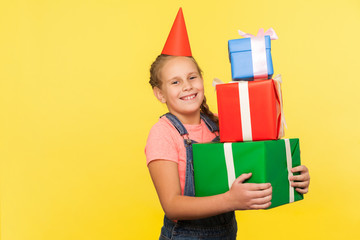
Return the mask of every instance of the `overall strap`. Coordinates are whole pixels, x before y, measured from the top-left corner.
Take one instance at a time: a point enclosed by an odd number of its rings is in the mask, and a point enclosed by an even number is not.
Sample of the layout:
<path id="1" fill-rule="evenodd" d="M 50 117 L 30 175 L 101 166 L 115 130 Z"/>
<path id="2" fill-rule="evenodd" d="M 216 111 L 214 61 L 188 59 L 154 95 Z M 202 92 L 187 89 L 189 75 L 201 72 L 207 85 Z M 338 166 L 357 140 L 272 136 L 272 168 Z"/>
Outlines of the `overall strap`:
<path id="1" fill-rule="evenodd" d="M 173 125 L 177 130 L 181 136 L 186 136 L 187 138 L 185 139 L 188 139 L 188 133 L 186 129 L 179 119 L 174 115 L 170 113 L 167 113 L 163 115 L 160 117 L 166 116 Z M 200 115 L 201 118 L 205 123 L 207 127 L 211 132 L 216 134 L 217 137 L 218 135 L 219 127 L 206 115 L 202 113 Z M 217 141 L 218 141 L 218 139 L 214 139 Z M 189 144 L 190 144 L 189 140 L 188 143 Z"/>
<path id="2" fill-rule="evenodd" d="M 201 116 L 200 114 L 202 120 L 206 123 L 206 125 L 208 128 L 212 133 L 220 131 L 219 130 L 219 129 L 217 125 L 206 115 L 202 113 L 201 112 Z"/>
<path id="3" fill-rule="evenodd" d="M 170 113 L 167 113 L 163 115 L 160 117 L 166 116 L 173 125 L 177 130 L 181 136 L 189 134 L 188 133 L 186 129 L 180 121 L 176 116 Z"/>

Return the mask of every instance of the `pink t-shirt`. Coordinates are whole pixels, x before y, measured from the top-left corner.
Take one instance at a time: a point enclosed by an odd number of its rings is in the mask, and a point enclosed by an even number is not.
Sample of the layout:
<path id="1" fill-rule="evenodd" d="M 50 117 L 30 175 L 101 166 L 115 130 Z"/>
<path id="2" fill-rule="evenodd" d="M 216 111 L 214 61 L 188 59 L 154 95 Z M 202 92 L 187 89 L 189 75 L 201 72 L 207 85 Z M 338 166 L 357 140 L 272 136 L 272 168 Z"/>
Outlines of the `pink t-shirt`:
<path id="1" fill-rule="evenodd" d="M 185 182 L 186 164 L 186 151 L 183 138 L 176 129 L 166 117 L 162 117 L 152 128 L 150 131 L 145 149 L 145 152 L 147 160 L 148 165 L 151 161 L 159 159 L 172 161 L 178 163 L 178 169 L 180 182 L 181 186 L 181 191 L 183 195 L 184 191 Z M 210 131 L 203 120 L 201 120 L 201 124 L 193 125 L 183 124 L 189 134 L 189 138 L 195 141 L 201 143 L 210 142 L 217 136 Z"/>

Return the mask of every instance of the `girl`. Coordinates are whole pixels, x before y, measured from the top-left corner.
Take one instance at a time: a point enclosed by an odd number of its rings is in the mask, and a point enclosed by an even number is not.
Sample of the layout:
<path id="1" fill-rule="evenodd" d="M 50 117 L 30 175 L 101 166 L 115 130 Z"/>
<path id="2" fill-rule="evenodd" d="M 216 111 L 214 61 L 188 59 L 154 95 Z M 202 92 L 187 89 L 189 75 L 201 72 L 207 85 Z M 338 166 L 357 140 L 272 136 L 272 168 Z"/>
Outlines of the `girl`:
<path id="1" fill-rule="evenodd" d="M 271 206 L 272 188 L 269 183 L 255 184 L 242 182 L 251 177 L 251 173 L 243 174 L 236 179 L 229 191 L 223 194 L 207 197 L 195 197 L 192 163 L 192 142 L 204 142 L 219 141 L 218 132 L 218 119 L 207 107 L 201 70 L 191 54 L 178 54 L 168 55 L 163 53 L 159 55 L 150 68 L 150 81 L 154 94 L 159 101 L 166 104 L 169 112 L 161 117 L 157 123 L 153 126 L 149 134 L 145 150 L 148 168 L 162 207 L 165 213 L 164 224 L 161 230 L 160 239 L 214 239 L 230 240 L 236 239 L 237 227 L 234 210 L 257 209 L 263 209 Z M 300 166 L 292 169 L 292 171 L 302 173 L 289 180 L 296 181 L 291 184 L 301 193 L 307 193 L 309 184 L 309 175 L 306 166 Z"/>
<path id="2" fill-rule="evenodd" d="M 236 239 L 237 226 L 233 210 L 258 209 L 263 209 L 270 206 L 272 189 L 270 183 L 258 184 L 243 183 L 243 181 L 251 177 L 251 173 L 241 175 L 236 180 L 228 192 L 215 196 L 198 198 L 194 196 L 191 142 L 203 142 L 218 141 L 217 119 L 210 111 L 205 100 L 203 81 L 200 69 L 193 57 L 159 55 L 151 67 L 151 74 L 150 83 L 157 98 L 160 102 L 167 104 L 169 113 L 160 118 L 151 130 L 147 141 L 146 152 L 148 167 L 162 206 L 165 213 L 164 223 L 160 239 L 196 239 L 200 238 L 207 239 Z M 308 192 L 309 178 L 308 169 L 304 166 L 293 168 L 293 172 L 301 172 L 301 175 L 294 176 L 291 180 L 296 180 L 292 184 L 298 192 L 304 193 Z"/>

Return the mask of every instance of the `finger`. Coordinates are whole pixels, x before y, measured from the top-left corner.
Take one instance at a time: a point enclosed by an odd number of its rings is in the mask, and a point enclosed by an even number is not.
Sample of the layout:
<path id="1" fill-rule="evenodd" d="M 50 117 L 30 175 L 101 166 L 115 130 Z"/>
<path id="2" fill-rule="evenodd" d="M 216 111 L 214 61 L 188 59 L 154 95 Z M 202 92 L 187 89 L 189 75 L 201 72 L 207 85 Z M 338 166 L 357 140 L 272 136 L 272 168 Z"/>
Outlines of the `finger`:
<path id="1" fill-rule="evenodd" d="M 310 178 L 308 174 L 303 174 L 299 175 L 294 175 L 289 178 L 291 182 L 292 181 L 306 181 L 310 179 L 308 178 Z"/>
<path id="2" fill-rule="evenodd" d="M 235 183 L 243 183 L 245 180 L 250 178 L 252 174 L 253 173 L 243 173 L 245 174 L 241 174 L 234 182 Z"/>
<path id="3" fill-rule="evenodd" d="M 261 198 L 256 198 L 251 200 L 251 204 L 258 205 L 266 204 L 266 203 L 270 202 L 272 198 L 272 194 L 269 195 Z"/>
<path id="4" fill-rule="evenodd" d="M 303 181 L 305 182 L 291 182 L 291 186 L 293 187 L 304 188 L 308 187 L 309 183 L 308 181 Z"/>
<path id="5" fill-rule="evenodd" d="M 271 203 L 272 202 L 267 202 L 269 203 L 261 204 L 255 204 L 250 206 L 250 209 L 264 209 L 270 207 Z"/>
<path id="6" fill-rule="evenodd" d="M 261 198 L 266 197 L 270 195 L 271 197 L 272 193 L 272 187 L 269 188 L 264 190 L 253 191 L 249 192 L 249 196 L 254 199 L 257 198 Z"/>
<path id="7" fill-rule="evenodd" d="M 251 191 L 256 191 L 263 190 L 267 189 L 271 187 L 271 184 L 269 183 L 263 183 L 259 184 L 255 183 L 247 183 L 245 184 L 248 190 Z"/>
<path id="8" fill-rule="evenodd" d="M 294 172 L 292 173 L 297 172 L 307 172 L 308 170 L 306 166 L 302 165 L 295 167 L 291 169 L 291 172 Z"/>
<path id="9" fill-rule="evenodd" d="M 308 192 L 308 188 L 295 188 L 296 191 L 302 194 L 306 194 Z"/>

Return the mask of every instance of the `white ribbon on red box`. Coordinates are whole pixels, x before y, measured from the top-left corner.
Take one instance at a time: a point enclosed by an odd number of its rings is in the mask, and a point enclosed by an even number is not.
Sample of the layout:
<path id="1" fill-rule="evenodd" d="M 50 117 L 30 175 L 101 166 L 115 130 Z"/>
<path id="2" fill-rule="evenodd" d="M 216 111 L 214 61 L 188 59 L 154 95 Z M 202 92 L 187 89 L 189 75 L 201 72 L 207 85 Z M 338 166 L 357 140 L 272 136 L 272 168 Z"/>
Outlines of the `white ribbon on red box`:
<path id="1" fill-rule="evenodd" d="M 241 121 L 241 125 L 242 131 L 243 141 L 253 141 L 252 134 L 251 116 L 250 111 L 249 92 L 248 81 L 240 81 L 238 82 L 239 96 L 240 109 Z"/>
<path id="2" fill-rule="evenodd" d="M 283 109 L 283 104 L 282 99 L 281 88 L 282 78 L 280 74 L 277 74 L 273 79 L 277 85 L 277 91 L 279 99 L 280 104 L 281 116 L 281 120 L 280 127 L 278 135 L 278 138 L 280 138 L 284 136 L 284 125 L 286 129 L 287 127 L 287 123 L 286 125 L 285 117 Z"/>

